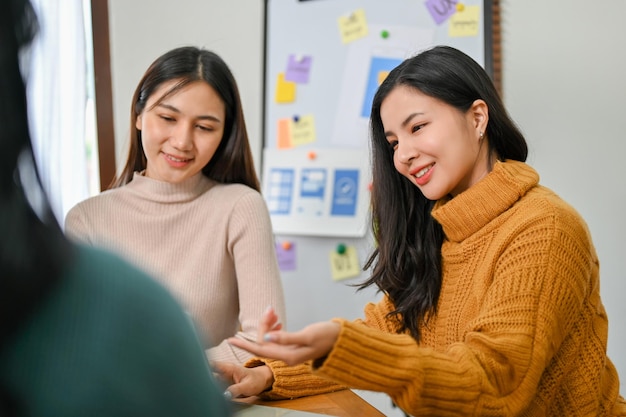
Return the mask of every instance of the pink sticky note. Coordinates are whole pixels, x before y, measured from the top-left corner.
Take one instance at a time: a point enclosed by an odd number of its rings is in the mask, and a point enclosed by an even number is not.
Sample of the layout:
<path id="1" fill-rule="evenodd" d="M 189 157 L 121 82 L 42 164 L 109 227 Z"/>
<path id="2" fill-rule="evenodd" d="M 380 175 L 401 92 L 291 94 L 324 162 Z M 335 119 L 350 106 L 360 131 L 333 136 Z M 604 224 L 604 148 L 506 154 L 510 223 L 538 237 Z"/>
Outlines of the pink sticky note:
<path id="1" fill-rule="evenodd" d="M 286 245 L 280 243 L 276 243 L 276 253 L 280 271 L 289 271 L 296 270 L 296 243 L 290 242 L 289 248 L 285 248 Z"/>
<path id="2" fill-rule="evenodd" d="M 438 25 L 445 21 L 457 11 L 456 6 L 458 0 L 427 0 L 425 3 L 426 6 L 433 18 Z"/>
<path id="3" fill-rule="evenodd" d="M 312 56 L 298 56 L 294 54 L 290 54 L 288 60 L 287 68 L 285 72 L 285 80 L 294 82 L 304 84 L 308 83 L 312 61 Z"/>

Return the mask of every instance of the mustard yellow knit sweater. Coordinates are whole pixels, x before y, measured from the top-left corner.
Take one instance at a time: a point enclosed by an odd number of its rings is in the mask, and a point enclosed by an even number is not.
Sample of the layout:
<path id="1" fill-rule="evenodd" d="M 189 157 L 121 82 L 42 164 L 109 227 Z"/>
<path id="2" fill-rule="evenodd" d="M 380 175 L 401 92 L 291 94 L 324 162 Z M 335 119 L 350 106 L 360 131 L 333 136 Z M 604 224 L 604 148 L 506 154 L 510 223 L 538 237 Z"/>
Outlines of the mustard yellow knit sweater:
<path id="1" fill-rule="evenodd" d="M 578 213 L 551 191 L 538 185 L 538 174 L 525 163 L 507 161 L 496 165 L 491 173 L 469 190 L 452 199 L 438 202 L 431 215 L 443 226 L 446 238 L 442 248 L 443 276 L 438 312 L 423 330 L 423 341 L 418 344 L 407 334 L 398 334 L 397 324 L 385 316 L 394 308 L 389 299 L 365 307 L 365 320 L 353 322 L 337 319 L 342 326 L 338 341 L 329 355 L 313 364 L 313 376 L 309 365 L 290 367 L 279 361 L 253 360 L 248 366 L 266 362 L 274 371 L 275 383 L 271 391 L 264 394 L 266 398 L 294 397 L 349 387 L 357 389 L 385 392 L 407 413 L 417 416 L 471 415 L 476 416 L 597 416 L 626 415 L 626 403 L 619 395 L 619 382 L 616 370 L 606 355 L 608 320 L 599 295 L 599 264 L 588 229 Z"/>

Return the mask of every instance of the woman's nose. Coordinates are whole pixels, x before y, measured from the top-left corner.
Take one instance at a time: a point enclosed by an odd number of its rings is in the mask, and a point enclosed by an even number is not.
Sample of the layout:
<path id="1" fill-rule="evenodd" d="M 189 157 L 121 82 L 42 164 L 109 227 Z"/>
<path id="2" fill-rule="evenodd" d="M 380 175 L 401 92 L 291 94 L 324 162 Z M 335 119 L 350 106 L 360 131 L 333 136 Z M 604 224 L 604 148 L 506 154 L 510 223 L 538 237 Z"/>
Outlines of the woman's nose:
<path id="1" fill-rule="evenodd" d="M 182 124 L 180 124 L 174 131 L 172 136 L 170 140 L 173 146 L 178 150 L 184 151 L 189 150 L 193 147 L 193 133 L 192 129 Z"/>
<path id="2" fill-rule="evenodd" d="M 410 163 L 411 161 L 419 156 L 419 153 L 415 147 L 416 146 L 412 146 L 411 141 L 403 140 L 399 140 L 395 151 L 398 161 L 402 163 Z"/>

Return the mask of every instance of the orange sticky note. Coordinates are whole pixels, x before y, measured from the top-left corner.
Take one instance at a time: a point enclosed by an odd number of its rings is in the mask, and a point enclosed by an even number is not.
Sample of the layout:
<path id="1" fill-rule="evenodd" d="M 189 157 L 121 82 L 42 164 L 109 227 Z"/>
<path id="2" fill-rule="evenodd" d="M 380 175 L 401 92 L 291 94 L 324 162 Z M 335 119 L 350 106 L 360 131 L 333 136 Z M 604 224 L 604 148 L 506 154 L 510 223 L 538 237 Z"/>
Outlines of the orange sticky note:
<path id="1" fill-rule="evenodd" d="M 291 138 L 291 128 L 290 130 L 291 123 L 291 119 L 279 119 L 277 125 L 277 149 L 285 149 L 292 148 L 293 146 Z"/>
<path id="2" fill-rule="evenodd" d="M 277 76 L 277 82 L 275 96 L 275 101 L 278 103 L 290 103 L 294 101 L 296 92 L 296 83 L 292 81 L 285 81 L 285 74 L 281 72 Z"/>

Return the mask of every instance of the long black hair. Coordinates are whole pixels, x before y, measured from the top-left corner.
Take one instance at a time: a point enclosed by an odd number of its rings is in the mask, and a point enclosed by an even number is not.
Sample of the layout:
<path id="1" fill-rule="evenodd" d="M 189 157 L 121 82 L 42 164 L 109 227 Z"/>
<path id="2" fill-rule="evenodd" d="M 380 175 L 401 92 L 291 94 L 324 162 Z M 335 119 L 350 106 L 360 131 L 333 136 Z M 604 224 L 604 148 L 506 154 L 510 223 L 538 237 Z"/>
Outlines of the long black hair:
<path id="1" fill-rule="evenodd" d="M 242 183 L 260 192 L 260 184 L 255 170 L 239 93 L 235 79 L 226 63 L 214 52 L 191 46 L 183 46 L 169 51 L 157 58 L 146 71 L 135 91 L 132 101 L 130 113 L 130 146 L 126 164 L 121 173 L 112 183 L 112 187 L 122 186 L 131 181 L 135 171 L 141 171 L 146 168 L 147 162 L 141 139 L 141 131 L 136 128 L 137 117 L 143 112 L 149 99 L 163 83 L 173 80 L 178 80 L 174 87 L 158 98 L 157 103 L 191 83 L 197 81 L 204 81 L 215 90 L 224 103 L 226 119 L 222 141 L 211 160 L 202 170 L 205 176 L 223 183 Z"/>
<path id="2" fill-rule="evenodd" d="M 19 327 L 37 307 L 58 281 L 72 254 L 72 247 L 63 234 L 43 190 L 37 171 L 28 126 L 26 90 L 20 67 L 20 58 L 38 30 L 37 18 L 31 4 L 26 0 L 8 0 L 8 10 L 0 14 L 0 142 L 1 146 L 0 165 L 0 352 Z"/>
<path id="3" fill-rule="evenodd" d="M 370 122 L 373 172 L 373 184 L 371 196 L 372 227 L 377 246 L 366 263 L 365 269 L 372 267 L 372 276 L 358 287 L 364 288 L 374 284 L 391 299 L 396 309 L 391 313 L 399 322 L 401 331 L 408 331 L 415 340 L 420 341 L 420 327 L 427 323 L 428 317 L 436 312 L 442 278 L 441 247 L 445 237 L 442 228 L 430 214 L 435 202 L 428 200 L 417 187 L 395 170 L 393 162 L 393 150 L 388 144 L 380 114 L 381 104 L 392 90 L 398 86 L 407 86 L 446 103 L 465 113 L 476 99 L 483 99 L 488 106 L 489 118 L 486 134 L 489 150 L 502 160 L 507 159 L 525 161 L 527 156 L 527 144 L 522 134 L 509 116 L 495 87 L 485 70 L 469 56 L 453 47 L 437 46 L 404 61 L 390 72 L 377 91 L 373 100 Z"/>

